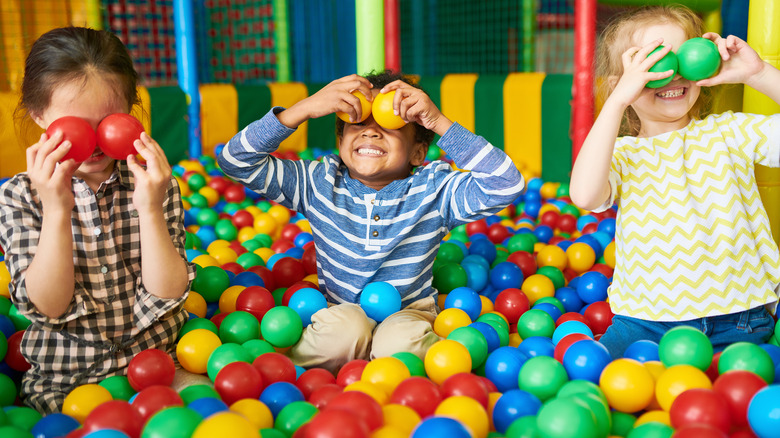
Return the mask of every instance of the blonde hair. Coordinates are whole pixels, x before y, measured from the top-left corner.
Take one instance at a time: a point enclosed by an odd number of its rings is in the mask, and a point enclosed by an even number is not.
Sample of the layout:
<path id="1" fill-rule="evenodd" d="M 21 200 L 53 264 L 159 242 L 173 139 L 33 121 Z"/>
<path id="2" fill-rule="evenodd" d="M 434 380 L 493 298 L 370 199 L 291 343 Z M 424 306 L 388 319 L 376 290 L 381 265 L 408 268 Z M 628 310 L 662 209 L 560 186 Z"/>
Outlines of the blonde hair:
<path id="1" fill-rule="evenodd" d="M 613 91 L 617 81 L 609 81 L 611 77 L 619 78 L 623 74 L 622 55 L 633 43 L 633 35 L 642 29 L 651 25 L 668 24 L 678 25 L 684 32 L 687 38 L 700 37 L 704 32 L 704 26 L 700 17 L 688 8 L 680 5 L 669 5 L 665 6 L 650 6 L 632 10 L 618 16 L 607 25 L 600 36 L 596 51 L 596 96 L 602 103 Z M 707 87 L 702 87 L 699 97 L 687 115 L 694 119 L 700 119 L 704 117 L 711 111 L 712 101 L 712 90 Z M 622 136 L 626 135 L 635 136 L 640 132 L 641 122 L 633 108 L 629 107 L 624 113 L 619 133 Z"/>

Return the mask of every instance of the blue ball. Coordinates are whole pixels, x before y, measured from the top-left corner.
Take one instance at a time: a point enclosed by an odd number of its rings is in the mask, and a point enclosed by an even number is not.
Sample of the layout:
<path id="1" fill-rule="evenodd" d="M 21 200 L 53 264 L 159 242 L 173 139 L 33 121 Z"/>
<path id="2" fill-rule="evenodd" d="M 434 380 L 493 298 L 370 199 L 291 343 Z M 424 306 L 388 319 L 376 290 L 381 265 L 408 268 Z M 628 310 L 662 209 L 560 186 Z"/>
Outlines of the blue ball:
<path id="1" fill-rule="evenodd" d="M 473 263 L 483 267 L 487 271 L 489 271 L 491 263 L 486 259 L 482 256 L 477 254 L 468 254 L 468 249 L 463 254 L 467 254 L 461 262 L 461 265 L 468 263 Z"/>
<path id="2" fill-rule="evenodd" d="M 480 331 L 485 338 L 488 344 L 488 353 L 492 352 L 500 347 L 501 340 L 499 335 L 495 328 L 488 324 L 484 322 L 479 321 L 467 325 L 476 329 Z"/>
<path id="3" fill-rule="evenodd" d="M 532 218 L 536 219 L 538 217 L 541 207 L 541 203 L 538 201 L 531 202 L 527 201 L 524 206 L 523 212 Z"/>
<path id="4" fill-rule="evenodd" d="M 246 286 L 244 287 L 256 286 L 265 287 L 264 281 L 262 279 L 259 275 L 253 272 L 249 271 L 241 272 L 231 279 L 230 284 L 232 286 Z"/>
<path id="5" fill-rule="evenodd" d="M 536 415 L 543 404 L 536 396 L 524 390 L 518 389 L 514 389 L 506 392 L 500 396 L 493 409 L 492 418 L 497 431 L 504 434 L 512 423 L 523 416 Z"/>
<path id="6" fill-rule="evenodd" d="M 603 370 L 612 360 L 607 348 L 599 342 L 594 340 L 587 339 L 578 341 L 568 347 L 564 355 L 562 362 L 570 380 L 580 379 L 587 380 L 598 385 L 601 374 Z"/>
<path id="7" fill-rule="evenodd" d="M 296 311 L 301 318 L 304 328 L 305 327 L 311 324 L 311 317 L 319 310 L 327 308 L 327 301 L 324 295 L 319 290 L 312 288 L 301 288 L 293 293 L 289 300 L 288 305 L 291 308 Z"/>
<path id="8" fill-rule="evenodd" d="M 461 267 L 466 271 L 467 279 L 467 287 L 477 291 L 481 291 L 488 284 L 489 268 L 486 268 L 482 265 L 476 262 L 468 262 L 466 263 L 462 262 Z M 480 256 L 474 256 L 477 257 L 483 258 Z"/>
<path id="9" fill-rule="evenodd" d="M 613 240 L 614 236 L 603 231 L 598 231 L 588 234 L 598 241 L 602 248 L 606 248 Z M 603 249 L 602 252 L 603 255 Z"/>
<path id="10" fill-rule="evenodd" d="M 555 321 L 563 314 L 558 307 L 551 303 L 548 302 L 536 303 L 532 308 L 535 309 L 541 310 L 545 312 Z"/>
<path id="11" fill-rule="evenodd" d="M 128 435 L 118 430 L 112 429 L 101 429 L 89 433 L 83 436 L 83 438 L 129 438 Z"/>
<path id="12" fill-rule="evenodd" d="M 515 347 L 505 346 L 497 349 L 489 354 L 485 363 L 485 375 L 496 387 L 502 393 L 510 390 L 519 388 L 519 377 L 520 371 L 524 363 L 528 360 L 527 356 Z"/>
<path id="13" fill-rule="evenodd" d="M 588 245 L 593 249 L 597 259 L 603 256 L 604 246 L 602 246 L 598 239 L 590 234 L 585 234 L 576 239 L 575 242 L 579 242 L 584 243 Z"/>
<path id="14" fill-rule="evenodd" d="M 555 244 L 565 251 L 575 242 L 568 240 L 562 240 Z"/>
<path id="15" fill-rule="evenodd" d="M 291 403 L 297 401 L 304 401 L 304 397 L 301 391 L 292 383 L 284 381 L 281 381 L 272 383 L 265 388 L 261 394 L 259 400 L 267 406 L 275 419 L 281 409 Z"/>
<path id="16" fill-rule="evenodd" d="M 748 422 L 753 432 L 760 437 L 775 437 L 780 429 L 780 415 L 777 414 L 780 412 L 780 385 L 772 384 L 758 391 L 749 402 L 747 416 Z"/>
<path id="17" fill-rule="evenodd" d="M 213 226 L 207 225 L 203 225 L 205 226 L 201 226 L 195 234 L 201 240 L 202 244 L 201 248 L 208 248 L 208 246 L 218 238 L 218 237 Z"/>
<path id="18" fill-rule="evenodd" d="M 493 224 L 498 223 L 502 220 L 502 218 L 496 215 L 494 215 L 486 218 L 485 217 L 485 222 L 488 227 Z"/>
<path id="19" fill-rule="evenodd" d="M 773 363 L 776 365 L 780 364 L 780 347 L 770 344 L 760 344 L 760 347 L 769 353 Z"/>
<path id="20" fill-rule="evenodd" d="M 594 337 L 592 330 L 587 325 L 580 321 L 574 320 L 570 320 L 562 323 L 554 330 L 552 337 L 552 342 L 556 345 L 566 336 L 570 334 L 584 334 L 591 338 Z"/>
<path id="21" fill-rule="evenodd" d="M 219 412 L 227 411 L 230 409 L 225 402 L 217 398 L 211 397 L 203 397 L 192 401 L 186 406 L 189 408 L 197 412 L 204 418 Z"/>
<path id="22" fill-rule="evenodd" d="M 491 264 L 495 260 L 497 252 L 495 245 L 487 238 L 474 240 L 474 236 L 480 233 L 476 233 L 470 237 L 471 244 L 468 250 L 468 254 L 471 255 L 475 254 L 481 256 Z"/>
<path id="23" fill-rule="evenodd" d="M 394 286 L 386 282 L 372 282 L 365 286 L 360 295 L 360 305 L 368 317 L 379 323 L 392 314 L 397 312 L 401 309 L 402 301 L 400 294 Z"/>
<path id="24" fill-rule="evenodd" d="M 293 241 L 294 245 L 299 248 L 303 248 L 306 244 L 313 241 L 313 237 L 311 233 L 305 232 L 299 232 L 295 237 Z"/>
<path id="25" fill-rule="evenodd" d="M 218 212 L 220 212 L 224 211 L 224 210 L 227 205 L 227 203 L 224 199 L 220 199 L 212 208 L 214 210 Z"/>
<path id="26" fill-rule="evenodd" d="M 529 357 L 544 356 L 554 357 L 554 345 L 551 339 L 543 336 L 532 336 L 522 340 L 520 344 L 517 348 Z"/>
<path id="27" fill-rule="evenodd" d="M 500 291 L 511 288 L 520 288 L 524 279 L 522 271 L 518 266 L 511 262 L 500 262 L 490 272 L 490 284 L 496 289 Z"/>
<path id="28" fill-rule="evenodd" d="M 43 417 L 34 425 L 30 431 L 35 438 L 52 438 L 64 436 L 80 426 L 79 422 L 75 419 L 65 414 L 59 413 L 52 413 Z"/>
<path id="29" fill-rule="evenodd" d="M 471 438 L 471 434 L 468 429 L 456 420 L 448 417 L 431 416 L 419 423 L 412 431 L 411 438 Z"/>
<path id="30" fill-rule="evenodd" d="M 579 231 L 582 231 L 587 224 L 591 223 L 598 222 L 597 218 L 591 215 L 583 215 L 583 216 L 578 217 L 576 226 Z"/>
<path id="31" fill-rule="evenodd" d="M 571 287 L 562 287 L 557 289 L 554 296 L 562 303 L 566 312 L 579 312 L 582 307 L 584 303 L 580 298 L 575 289 Z"/>
<path id="32" fill-rule="evenodd" d="M 244 187 L 244 192 L 246 197 L 254 201 L 258 200 L 263 196 L 247 187 Z"/>
<path id="33" fill-rule="evenodd" d="M 463 310 L 470 318 L 473 323 L 480 315 L 482 310 L 482 302 L 478 293 L 474 290 L 468 287 L 458 287 L 449 292 L 446 297 L 444 305 L 445 309 L 452 308 L 457 308 Z"/>
<path id="34" fill-rule="evenodd" d="M 535 177 L 536 178 L 531 178 L 528 182 L 526 186 L 526 196 L 531 193 L 536 193 L 538 194 L 545 181 L 541 178 Z"/>
<path id="35" fill-rule="evenodd" d="M 302 248 L 294 246 L 288 249 L 284 252 L 284 254 L 290 257 L 300 260 L 304 254 L 304 250 Z"/>
<path id="36" fill-rule="evenodd" d="M 219 311 L 219 303 L 217 302 L 207 302 L 207 307 L 206 318 L 209 319 Z"/>
<path id="37" fill-rule="evenodd" d="M 554 236 L 554 230 L 550 226 L 546 225 L 538 225 L 534 230 L 534 234 L 541 243 L 548 243 L 550 239 Z"/>
<path id="38" fill-rule="evenodd" d="M 629 345 L 622 357 L 636 360 L 642 363 L 649 361 L 660 361 L 659 352 L 659 347 L 657 343 L 649 340 L 638 340 Z"/>
<path id="39" fill-rule="evenodd" d="M 579 296 L 582 301 L 589 304 L 598 301 L 604 301 L 607 297 L 607 290 L 609 286 L 609 279 L 603 274 L 596 271 L 589 271 L 581 275 L 576 289 Z"/>
<path id="40" fill-rule="evenodd" d="M 0 331 L 5 335 L 6 339 L 8 338 L 16 332 L 16 328 L 10 318 L 6 315 L 0 314 Z"/>
<path id="41" fill-rule="evenodd" d="M 606 233 L 612 237 L 610 238 L 614 238 L 616 230 L 616 218 L 604 218 L 598 223 L 597 230 Z"/>
<path id="42" fill-rule="evenodd" d="M 277 253 L 272 255 L 271 255 L 267 261 L 266 262 L 266 266 L 268 269 L 272 269 L 273 265 L 280 259 L 286 257 L 290 257 L 286 254 L 281 253 Z"/>

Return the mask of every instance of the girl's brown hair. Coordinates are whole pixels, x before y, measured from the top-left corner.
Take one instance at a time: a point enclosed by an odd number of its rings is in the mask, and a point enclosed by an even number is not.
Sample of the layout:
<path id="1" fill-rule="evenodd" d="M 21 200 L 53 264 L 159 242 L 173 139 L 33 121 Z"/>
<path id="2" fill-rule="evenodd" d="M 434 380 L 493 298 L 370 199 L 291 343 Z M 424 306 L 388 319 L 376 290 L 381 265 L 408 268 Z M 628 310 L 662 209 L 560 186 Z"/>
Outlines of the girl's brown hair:
<path id="1" fill-rule="evenodd" d="M 667 24 L 678 25 L 689 39 L 701 36 L 704 32 L 704 26 L 701 18 L 687 7 L 675 5 L 650 6 L 632 10 L 617 16 L 605 27 L 600 36 L 596 51 L 596 92 L 597 100 L 603 102 L 613 91 L 617 81 L 609 78 L 619 78 L 623 73 L 623 67 L 621 57 L 624 52 L 634 44 L 633 35 L 642 29 L 652 25 Z M 711 110 L 713 97 L 711 88 L 702 87 L 699 98 L 689 112 L 689 116 L 694 119 L 700 119 L 706 116 Z M 632 107 L 628 107 L 623 116 L 619 135 L 637 136 L 640 130 L 641 122 Z"/>

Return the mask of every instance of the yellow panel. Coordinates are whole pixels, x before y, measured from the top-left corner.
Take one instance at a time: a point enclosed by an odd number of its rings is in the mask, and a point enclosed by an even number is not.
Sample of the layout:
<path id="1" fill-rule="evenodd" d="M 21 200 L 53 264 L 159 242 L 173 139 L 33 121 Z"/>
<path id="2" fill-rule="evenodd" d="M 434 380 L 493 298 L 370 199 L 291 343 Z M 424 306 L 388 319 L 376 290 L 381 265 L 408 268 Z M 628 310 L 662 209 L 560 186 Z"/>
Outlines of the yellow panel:
<path id="1" fill-rule="evenodd" d="M 444 77 L 441 83 L 441 109 L 443 114 L 450 119 L 457 122 L 464 127 L 472 132 L 475 132 L 475 114 L 474 87 L 478 78 L 478 74 L 449 74 Z"/>
<path id="2" fill-rule="evenodd" d="M 147 133 L 151 133 L 151 100 L 147 88 L 141 86 L 137 86 L 140 101 L 140 105 L 136 105 L 131 112 L 132 115 L 142 122 L 144 129 Z"/>
<path id="3" fill-rule="evenodd" d="M 36 0 L 34 11 L 34 32 L 33 39 L 37 39 L 41 35 L 46 32 L 53 29 L 70 25 L 70 18 L 69 9 L 67 3 L 60 0 Z"/>
<path id="4" fill-rule="evenodd" d="M 503 93 L 504 109 L 504 137 L 505 143 L 504 150 L 524 174 L 541 175 L 542 167 L 542 131 L 541 108 L 542 86 L 545 77 L 545 73 L 513 73 L 508 75 L 504 85 Z"/>
<path id="5" fill-rule="evenodd" d="M 0 35 L 2 39 L 2 50 L 0 50 L 0 54 L 3 58 L 5 71 L 6 83 L 0 84 L 0 91 L 17 91 L 20 89 L 24 68 L 24 63 L 26 55 L 22 21 L 20 0 L 4 0 L 0 2 L 0 20 L 2 20 L 1 26 L 3 31 Z"/>
<path id="6" fill-rule="evenodd" d="M 26 170 L 26 164 L 25 151 L 26 147 L 31 145 L 39 138 L 41 130 L 33 122 L 35 129 L 29 129 L 35 133 L 35 140 L 27 144 L 17 138 L 17 131 L 15 127 L 13 114 L 18 102 L 19 96 L 14 93 L 0 93 L 0 177 L 9 177 Z"/>
<path id="7" fill-rule="evenodd" d="M 238 97 L 235 88 L 232 84 L 205 84 L 200 86 L 201 106 L 201 121 L 203 154 L 213 156 L 215 146 L 220 143 L 227 143 L 238 131 Z"/>
<path id="8" fill-rule="evenodd" d="M 308 90 L 304 84 L 291 82 L 292 83 L 270 83 L 269 86 L 271 93 L 272 106 L 281 106 L 287 108 L 308 96 Z M 279 151 L 291 151 L 300 152 L 306 149 L 307 145 L 307 140 L 308 122 L 305 122 L 299 126 L 297 130 L 280 145 Z"/>

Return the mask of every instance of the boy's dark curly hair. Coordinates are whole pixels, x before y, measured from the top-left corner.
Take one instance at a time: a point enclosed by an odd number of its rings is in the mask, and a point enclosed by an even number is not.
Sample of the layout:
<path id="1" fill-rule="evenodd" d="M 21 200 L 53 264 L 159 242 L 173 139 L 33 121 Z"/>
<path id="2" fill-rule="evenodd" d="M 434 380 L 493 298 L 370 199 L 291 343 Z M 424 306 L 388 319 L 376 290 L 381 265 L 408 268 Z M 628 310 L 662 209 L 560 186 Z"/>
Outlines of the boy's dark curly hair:
<path id="1" fill-rule="evenodd" d="M 391 70 L 387 70 L 380 72 L 372 72 L 364 76 L 374 87 L 374 89 L 380 89 L 390 83 L 399 79 L 417 88 L 423 90 L 420 86 L 413 82 L 411 78 L 401 73 L 395 72 Z M 431 144 L 435 134 L 434 132 L 420 125 L 415 123 L 415 141 L 420 142 L 427 146 Z M 339 138 L 343 135 L 343 131 L 345 122 L 336 117 L 336 133 Z"/>

